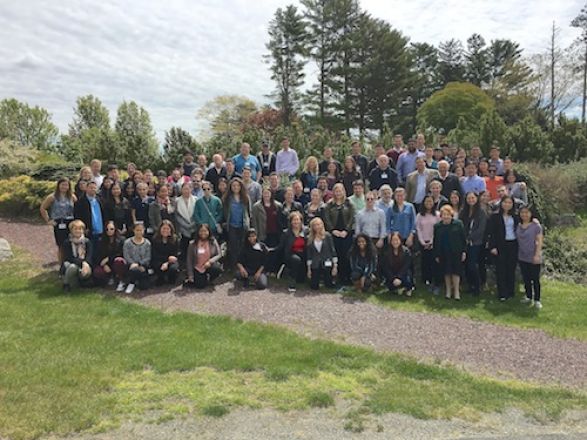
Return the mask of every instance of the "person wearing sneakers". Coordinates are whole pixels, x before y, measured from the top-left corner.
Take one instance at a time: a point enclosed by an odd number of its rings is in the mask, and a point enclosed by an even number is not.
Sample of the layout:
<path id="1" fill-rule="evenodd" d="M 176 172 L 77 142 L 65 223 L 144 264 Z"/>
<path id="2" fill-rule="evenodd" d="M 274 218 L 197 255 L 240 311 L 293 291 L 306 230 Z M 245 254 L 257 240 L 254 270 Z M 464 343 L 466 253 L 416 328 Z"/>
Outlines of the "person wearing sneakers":
<path id="1" fill-rule="evenodd" d="M 63 277 L 63 288 L 65 292 L 69 292 L 72 288 L 76 288 L 80 285 L 86 285 L 92 274 L 93 248 L 91 240 L 85 236 L 86 225 L 80 220 L 77 219 L 69 223 L 70 236 L 63 242 L 62 247 L 63 262 L 61 268 L 61 273 Z"/>
<path id="2" fill-rule="evenodd" d="M 98 263 L 94 268 L 94 277 L 98 284 L 104 284 L 113 285 L 114 281 L 118 281 L 117 292 L 122 292 L 125 287 L 124 280 L 127 270 L 127 266 L 126 262 L 122 256 L 123 239 L 118 229 L 113 221 L 109 221 L 106 225 L 104 234 L 97 250 L 99 256 Z"/>
<path id="3" fill-rule="evenodd" d="M 280 244 L 276 252 L 277 258 L 283 262 L 277 274 L 279 280 L 282 276 L 283 271 L 287 266 L 290 276 L 288 288 L 289 293 L 295 293 L 297 284 L 305 282 L 306 270 L 306 248 L 308 233 L 308 229 L 304 226 L 302 213 L 294 211 L 289 214 L 288 223 L 289 227 L 281 236 Z M 313 192 L 318 190 L 314 188 Z"/>
<path id="4" fill-rule="evenodd" d="M 412 270 L 412 254 L 408 248 L 402 244 L 402 239 L 398 231 L 391 233 L 388 246 L 384 250 L 381 263 L 381 274 L 389 291 L 393 292 L 397 291 L 400 294 L 406 294 L 406 296 L 411 296 L 414 289 Z"/>
<path id="5" fill-rule="evenodd" d="M 128 271 L 129 283 L 125 290 L 125 294 L 131 294 L 134 290 L 136 284 L 140 289 L 144 289 L 148 288 L 149 268 L 151 260 L 151 244 L 149 240 L 144 237 L 145 231 L 144 223 L 135 223 L 133 229 L 134 235 L 125 240 L 123 247 L 123 257 L 128 265 Z"/>
<path id="6" fill-rule="evenodd" d="M 525 206 L 521 208 L 519 213 L 520 221 L 516 229 L 516 235 L 518 243 L 518 261 L 523 278 L 526 296 L 522 299 L 522 303 L 533 303 L 536 308 L 542 309 L 541 296 L 540 274 L 542 259 L 543 231 L 542 227 L 538 221 L 533 218 L 532 210 L 529 207 Z"/>
<path id="7" fill-rule="evenodd" d="M 460 280 L 463 270 L 463 266 L 466 256 L 466 237 L 463 224 L 460 220 L 454 218 L 454 211 L 451 206 L 446 205 L 441 208 L 440 213 L 441 221 L 434 226 L 433 247 L 435 254 L 436 261 L 439 265 L 439 270 L 444 275 L 446 287 L 446 298 L 450 299 L 453 294 L 455 300 L 460 301 Z"/>

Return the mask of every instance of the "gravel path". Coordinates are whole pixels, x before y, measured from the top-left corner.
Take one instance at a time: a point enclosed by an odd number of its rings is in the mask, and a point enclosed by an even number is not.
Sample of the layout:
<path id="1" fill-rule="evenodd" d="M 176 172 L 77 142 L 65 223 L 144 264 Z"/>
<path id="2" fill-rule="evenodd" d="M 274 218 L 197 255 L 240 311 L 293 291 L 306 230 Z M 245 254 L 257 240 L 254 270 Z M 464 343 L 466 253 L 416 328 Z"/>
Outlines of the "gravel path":
<path id="1" fill-rule="evenodd" d="M 82 434 L 69 436 L 62 440 L 171 440 L 175 439 L 222 440 L 364 440 L 433 440 L 437 439 L 486 440 L 576 440 L 585 439 L 587 435 L 587 424 L 583 413 L 570 414 L 558 423 L 544 425 L 525 417 L 518 411 L 511 411 L 501 414 L 484 414 L 479 421 L 473 423 L 457 419 L 449 420 L 422 420 L 399 414 L 387 414 L 379 416 L 370 416 L 365 419 L 362 432 L 352 432 L 344 429 L 344 411 L 335 408 L 306 411 L 279 412 L 274 410 L 236 410 L 221 418 L 189 417 L 160 424 L 154 423 L 126 423 L 116 430 L 96 435 Z M 57 437 L 49 437 L 44 440 L 61 440 Z"/>
<path id="2" fill-rule="evenodd" d="M 218 285 L 210 292 L 182 294 L 181 288 L 163 292 L 155 290 L 136 298 L 141 303 L 167 311 L 181 311 L 230 316 L 241 319 L 286 326 L 303 335 L 330 339 L 370 347 L 377 350 L 403 353 L 427 360 L 438 360 L 462 366 L 469 370 L 501 378 L 513 378 L 578 387 L 587 387 L 587 342 L 552 337 L 540 330 L 519 329 L 461 318 L 446 317 L 438 314 L 397 311 L 363 302 L 350 301 L 337 294 L 311 294 L 303 291 L 295 295 L 288 294 L 282 286 L 266 291 L 237 292 L 230 281 Z M 7 222 L 2 220 L 0 224 L 0 234 L 14 244 L 29 250 L 43 263 L 53 261 L 55 252 L 51 229 L 43 225 Z"/>

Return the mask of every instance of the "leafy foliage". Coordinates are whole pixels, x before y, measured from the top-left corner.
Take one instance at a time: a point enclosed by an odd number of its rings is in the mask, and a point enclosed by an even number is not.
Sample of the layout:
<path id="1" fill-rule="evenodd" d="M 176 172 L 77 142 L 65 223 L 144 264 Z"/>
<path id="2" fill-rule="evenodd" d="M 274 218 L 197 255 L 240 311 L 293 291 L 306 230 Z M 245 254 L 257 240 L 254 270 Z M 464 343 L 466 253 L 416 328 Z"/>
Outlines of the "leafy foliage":
<path id="1" fill-rule="evenodd" d="M 495 109 L 492 109 L 481 116 L 479 123 L 479 140 L 480 146 L 484 154 L 488 156 L 491 145 L 496 144 L 505 150 L 506 155 L 509 145 L 508 128 L 503 120 Z"/>
<path id="2" fill-rule="evenodd" d="M 39 208 L 46 196 L 55 190 L 55 181 L 37 181 L 28 176 L 19 176 L 4 180 L 0 180 L 0 214 L 7 215 L 13 217 L 25 215 L 30 215 Z"/>
<path id="3" fill-rule="evenodd" d="M 159 150 L 158 145 L 148 112 L 142 107 L 138 106 L 136 102 L 132 101 L 127 102 L 125 101 L 118 107 L 115 127 L 116 141 L 117 146 L 110 156 L 111 161 L 116 162 L 126 162 L 133 161 L 140 167 L 144 167 L 159 157 Z"/>

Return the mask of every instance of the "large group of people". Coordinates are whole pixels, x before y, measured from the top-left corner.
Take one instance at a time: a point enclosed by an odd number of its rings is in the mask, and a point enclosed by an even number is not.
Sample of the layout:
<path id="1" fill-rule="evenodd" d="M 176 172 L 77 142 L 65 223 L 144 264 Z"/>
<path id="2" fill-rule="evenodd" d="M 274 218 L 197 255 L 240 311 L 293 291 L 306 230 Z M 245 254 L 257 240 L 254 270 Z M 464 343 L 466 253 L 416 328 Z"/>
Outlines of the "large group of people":
<path id="1" fill-rule="evenodd" d="M 248 143 L 243 143 L 238 154 L 230 158 L 216 152 L 211 158 L 186 151 L 183 162 L 168 173 L 163 171 L 140 170 L 130 162 L 123 173 L 116 164 L 108 164 L 105 176 L 99 159 L 82 168 L 76 182 L 59 178 L 54 193 L 47 196 L 40 209 L 42 218 L 53 227 L 64 289 L 91 284 L 112 285 L 121 293 L 176 282 L 184 271 L 184 288 L 204 288 L 224 273 L 231 273 L 243 287 L 267 288 L 269 277 L 288 278 L 290 291 L 307 282 L 311 289 L 350 285 L 364 293 L 375 287 L 411 297 L 418 279 L 433 295 L 439 295 L 444 285 L 445 298 L 460 300 L 463 280 L 472 296 L 487 290 L 487 268 L 495 267 L 497 297 L 503 302 L 515 296 L 517 266 L 521 270 L 526 296 L 521 300 L 541 309 L 540 289 L 543 231 L 528 202 L 527 189 L 510 158 L 501 158 L 499 146 L 492 146 L 487 159 L 476 145 L 469 151 L 447 143 L 431 148 L 420 133 L 405 144 L 401 135 L 396 135 L 389 150 L 379 143 L 372 148 L 373 156 L 367 158 L 359 141 L 352 142 L 350 155 L 337 162 L 332 148 L 325 148 L 322 159 L 310 155 L 301 162 L 286 137 L 276 153 L 264 142 L 256 156 Z"/>

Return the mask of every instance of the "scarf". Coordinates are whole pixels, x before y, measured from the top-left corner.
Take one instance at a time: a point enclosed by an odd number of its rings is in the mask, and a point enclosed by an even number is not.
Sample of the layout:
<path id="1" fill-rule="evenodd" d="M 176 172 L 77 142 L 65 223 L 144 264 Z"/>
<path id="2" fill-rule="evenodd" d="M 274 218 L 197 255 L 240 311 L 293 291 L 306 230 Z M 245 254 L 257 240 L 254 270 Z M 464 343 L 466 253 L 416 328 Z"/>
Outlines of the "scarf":
<path id="1" fill-rule="evenodd" d="M 194 196 L 190 195 L 187 202 L 186 201 L 183 196 L 177 197 L 176 202 L 177 214 L 178 212 L 179 216 L 191 222 L 192 213 L 193 215 L 196 200 Z"/>
<path id="2" fill-rule="evenodd" d="M 70 239 L 72 247 L 72 251 L 74 258 L 78 258 L 79 259 L 84 260 L 86 256 L 86 240 L 84 235 L 81 236 L 81 237 L 77 239 L 72 236 Z"/>

